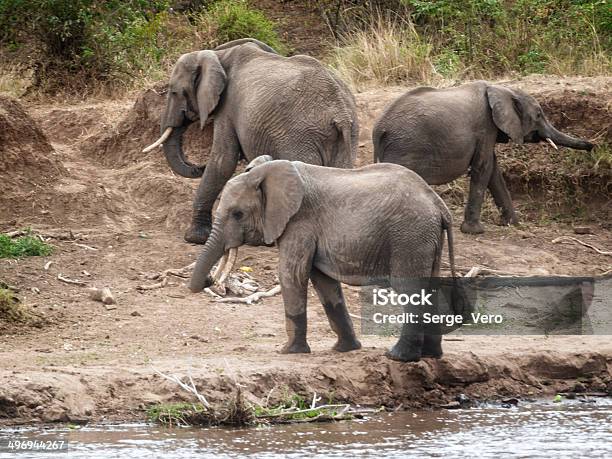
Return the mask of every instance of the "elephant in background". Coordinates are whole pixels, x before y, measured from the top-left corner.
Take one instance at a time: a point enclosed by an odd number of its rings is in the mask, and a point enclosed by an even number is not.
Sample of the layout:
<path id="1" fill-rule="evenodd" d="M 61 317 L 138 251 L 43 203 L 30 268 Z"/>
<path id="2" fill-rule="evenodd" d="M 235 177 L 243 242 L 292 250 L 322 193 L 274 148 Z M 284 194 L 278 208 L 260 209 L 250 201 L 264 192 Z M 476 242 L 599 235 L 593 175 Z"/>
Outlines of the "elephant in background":
<path id="1" fill-rule="evenodd" d="M 230 180 L 223 191 L 216 212 L 212 232 L 196 264 L 190 283 L 192 292 L 198 292 L 227 275 L 236 259 L 237 248 L 244 244 L 255 246 L 276 243 L 279 250 L 279 275 L 285 310 L 285 319 L 288 341 L 282 349 L 282 353 L 306 353 L 311 351 L 307 341 L 307 288 L 310 279 L 324 308 L 331 326 L 338 338 L 333 350 L 344 352 L 360 348 L 343 296 L 341 282 L 351 285 L 377 285 L 408 293 L 415 280 L 427 282 L 439 275 L 445 230 L 448 239 L 450 264 L 454 279 L 454 254 L 451 214 L 441 198 L 414 172 L 393 164 L 377 164 L 350 170 L 317 166 L 262 156 L 244 173 Z M 391 358 L 404 361 L 415 361 L 423 357 L 441 357 L 441 333 L 432 333 L 421 326 L 405 324 L 397 344 L 386 354 Z M 453 305 L 453 310 L 464 310 L 465 306 Z M 217 267 L 211 278 L 211 270 L 218 261 Z"/>
<path id="2" fill-rule="evenodd" d="M 484 229 L 480 221 L 481 208 L 485 192 L 488 187 L 502 215 L 501 224 L 517 224 L 518 220 L 513 207 L 512 201 L 494 152 L 495 144 L 512 141 L 518 144 L 547 141 L 554 147 L 560 145 L 582 150 L 591 150 L 594 146 L 590 142 L 572 137 L 557 130 L 547 119 L 541 107 L 535 99 L 522 91 L 488 83 L 482 80 L 455 87 L 440 89 L 423 87 L 412 90 L 401 96 L 387 107 L 375 124 L 373 131 L 374 155 L 375 162 L 388 162 L 402 165 L 418 173 L 428 184 L 437 185 L 447 183 L 469 172 L 470 178 L 470 189 L 461 230 L 466 233 L 482 233 Z"/>
<path id="3" fill-rule="evenodd" d="M 193 206 L 192 223 L 185 235 L 185 241 L 201 244 L 205 243 L 211 229 L 211 212 L 216 199 L 227 181 L 233 174 L 240 159 L 252 160 L 258 156 L 268 154 L 277 159 L 298 160 L 312 164 L 351 169 L 356 156 L 358 136 L 358 121 L 354 97 L 346 85 L 314 58 L 302 55 L 287 57 L 280 56 L 269 46 L 254 39 L 241 39 L 224 44 L 213 50 L 198 51 L 182 55 L 174 67 L 169 83 L 167 103 L 161 119 L 161 138 L 144 150 L 149 151 L 162 143 L 167 161 L 174 172 L 183 177 L 194 178 L 202 177 Z M 182 147 L 182 136 L 189 124 L 198 120 L 202 129 L 209 119 L 214 120 L 213 142 L 209 162 L 204 166 L 194 165 L 185 158 Z"/>

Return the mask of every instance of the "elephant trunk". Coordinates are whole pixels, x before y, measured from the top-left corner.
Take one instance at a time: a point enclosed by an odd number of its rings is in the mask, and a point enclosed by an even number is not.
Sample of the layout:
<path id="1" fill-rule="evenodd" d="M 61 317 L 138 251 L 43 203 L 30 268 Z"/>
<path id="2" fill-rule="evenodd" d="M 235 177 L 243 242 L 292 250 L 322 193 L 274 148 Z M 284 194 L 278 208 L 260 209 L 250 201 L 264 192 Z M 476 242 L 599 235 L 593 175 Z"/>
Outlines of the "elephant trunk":
<path id="1" fill-rule="evenodd" d="M 211 285 L 215 282 L 222 284 L 234 265 L 237 255 L 237 248 L 232 248 L 225 252 L 225 242 L 220 234 L 220 226 L 216 224 L 204 247 L 203 251 L 199 257 L 193 272 L 189 287 L 192 292 L 196 293 Z M 219 262 L 212 277 L 210 273 L 213 267 L 219 260 Z"/>
<path id="2" fill-rule="evenodd" d="M 202 176 L 206 166 L 198 166 L 189 162 L 185 157 L 182 146 L 183 135 L 190 123 L 190 121 L 186 121 L 180 126 L 173 128 L 169 137 L 163 144 L 164 152 L 168 163 L 173 171 L 180 176 L 187 178 L 198 178 Z"/>
<path id="3" fill-rule="evenodd" d="M 540 134 L 540 136 L 547 140 L 552 146 L 559 145 L 581 150 L 591 151 L 594 146 L 592 143 L 587 141 L 570 136 L 559 131 L 554 127 L 549 124 L 544 128 Z"/>

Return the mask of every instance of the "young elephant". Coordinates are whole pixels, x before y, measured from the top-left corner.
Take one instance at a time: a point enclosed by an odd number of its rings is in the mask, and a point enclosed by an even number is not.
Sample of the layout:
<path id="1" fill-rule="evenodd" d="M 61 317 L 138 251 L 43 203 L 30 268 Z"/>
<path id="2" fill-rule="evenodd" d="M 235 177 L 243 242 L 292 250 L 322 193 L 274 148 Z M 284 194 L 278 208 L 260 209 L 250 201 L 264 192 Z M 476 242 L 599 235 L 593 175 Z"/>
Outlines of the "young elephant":
<path id="1" fill-rule="evenodd" d="M 215 274 L 229 272 L 238 247 L 243 244 L 258 245 L 277 243 L 279 251 L 279 275 L 284 303 L 288 338 L 282 353 L 298 353 L 311 352 L 306 339 L 307 323 L 306 307 L 308 283 L 310 279 L 323 305 L 331 326 L 339 338 L 333 348 L 342 352 L 361 348 L 347 310 L 340 283 L 391 287 L 397 292 L 406 291 L 408 279 L 436 277 L 439 272 L 445 229 L 448 237 L 450 263 L 454 278 L 454 268 L 451 215 L 444 203 L 418 175 L 400 166 L 389 164 L 372 165 L 353 170 L 331 168 L 281 160 L 273 161 L 268 157 L 255 160 L 260 164 L 229 181 L 222 193 L 215 217 L 212 232 L 197 262 L 190 284 L 192 292 L 198 292 L 212 283 L 209 273 L 217 261 L 223 256 Z M 440 335 L 427 336 L 424 332 L 405 326 L 398 342 L 387 354 L 390 358 L 412 362 L 423 356 L 439 357 L 442 353 Z"/>
<path id="2" fill-rule="evenodd" d="M 407 92 L 388 106 L 376 123 L 373 130 L 374 158 L 376 162 L 388 162 L 402 165 L 418 173 L 429 184 L 435 185 L 447 183 L 470 171 L 470 191 L 461 230 L 467 233 L 481 233 L 485 230 L 480 222 L 481 207 L 486 189 L 490 190 L 496 204 L 502 210 L 502 224 L 514 224 L 518 222 L 509 193 L 496 160 L 494 149 L 496 142 L 507 143 L 510 139 L 516 143 L 547 141 L 556 148 L 556 144 L 582 150 L 590 150 L 594 146 L 589 142 L 571 137 L 555 129 L 546 118 L 538 102 L 532 97 L 522 91 L 478 81 L 451 88 L 439 89 L 424 87 Z"/>

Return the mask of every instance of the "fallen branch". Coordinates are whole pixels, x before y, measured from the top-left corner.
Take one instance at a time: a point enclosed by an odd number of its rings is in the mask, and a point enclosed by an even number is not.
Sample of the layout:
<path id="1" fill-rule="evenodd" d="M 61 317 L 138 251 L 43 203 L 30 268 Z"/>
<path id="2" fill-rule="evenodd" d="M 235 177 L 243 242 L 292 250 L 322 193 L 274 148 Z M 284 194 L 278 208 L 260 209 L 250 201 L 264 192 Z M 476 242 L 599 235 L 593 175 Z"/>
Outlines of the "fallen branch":
<path id="1" fill-rule="evenodd" d="M 192 379 L 189 375 L 190 385 L 184 383 L 178 376 L 174 375 L 167 375 L 155 368 L 153 368 L 155 372 L 167 380 L 175 383 L 188 392 L 194 395 L 203 406 L 210 408 L 211 406 L 205 397 L 198 392 Z"/>
<path id="2" fill-rule="evenodd" d="M 514 277 L 518 274 L 493 269 L 483 266 L 473 266 L 463 277 L 469 278 L 472 277 L 476 277 L 479 275 L 492 275 L 498 277 Z"/>
<path id="3" fill-rule="evenodd" d="M 255 292 L 245 297 L 225 297 L 227 298 L 219 297 L 216 302 L 227 303 L 239 303 L 252 304 L 258 302 L 261 298 L 265 298 L 274 296 L 280 293 L 282 288 L 278 285 L 267 291 L 263 292 Z"/>
<path id="4" fill-rule="evenodd" d="M 63 282 L 68 284 L 81 286 L 85 286 L 88 284 L 79 280 L 75 280 L 65 277 L 60 273 L 57 275 L 57 279 Z"/>
<path id="5" fill-rule="evenodd" d="M 588 243 L 582 241 L 576 238 L 568 236 L 562 236 L 552 240 L 553 244 L 569 241 L 575 242 L 586 247 L 591 249 L 600 254 L 605 255 L 612 256 L 612 251 L 608 251 L 602 250 L 595 246 Z"/>
<path id="6" fill-rule="evenodd" d="M 91 251 L 98 251 L 99 249 L 83 244 L 79 243 L 74 243 L 74 245 Z"/>
<path id="7" fill-rule="evenodd" d="M 136 289 L 140 291 L 145 291 L 157 289 L 165 287 L 168 283 L 168 278 L 164 277 L 161 281 L 154 284 L 137 286 Z"/>

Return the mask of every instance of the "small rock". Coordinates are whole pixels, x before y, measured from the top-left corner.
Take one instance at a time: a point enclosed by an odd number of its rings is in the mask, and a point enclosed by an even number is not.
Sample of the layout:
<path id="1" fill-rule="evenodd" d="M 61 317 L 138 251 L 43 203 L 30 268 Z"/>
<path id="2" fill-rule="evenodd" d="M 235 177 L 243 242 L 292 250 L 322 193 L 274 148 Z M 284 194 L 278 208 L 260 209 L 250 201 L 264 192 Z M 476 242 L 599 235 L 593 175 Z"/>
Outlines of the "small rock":
<path id="1" fill-rule="evenodd" d="M 459 402 L 462 407 L 467 406 L 471 404 L 471 399 L 467 396 L 464 394 L 462 393 L 458 395 L 455 398 L 456 401 Z"/>
<path id="2" fill-rule="evenodd" d="M 577 234 L 592 234 L 592 230 L 591 227 L 587 226 L 574 226 L 573 229 L 574 233 Z"/>
<path id="3" fill-rule="evenodd" d="M 572 392 L 579 393 L 585 392 L 586 390 L 586 389 L 585 385 L 580 382 L 576 382 L 572 390 Z"/>
<path id="4" fill-rule="evenodd" d="M 106 287 L 101 289 L 95 288 L 90 288 L 89 290 L 90 294 L 90 298 L 96 301 L 100 301 L 106 305 L 112 305 L 117 303 L 113 296 L 109 288 Z"/>
<path id="5" fill-rule="evenodd" d="M 138 311 L 134 311 L 129 315 L 136 317 L 142 317 L 142 313 L 141 315 Z"/>
<path id="6" fill-rule="evenodd" d="M 453 401 L 445 405 L 441 405 L 440 408 L 447 409 L 457 409 L 461 408 L 461 403 L 457 401 Z"/>
<path id="7" fill-rule="evenodd" d="M 40 294 L 40 289 L 36 287 L 32 287 L 31 290 L 33 293 Z"/>
<path id="8" fill-rule="evenodd" d="M 502 403 L 505 404 L 513 405 L 514 406 L 519 404 L 519 400 L 516 398 L 513 397 L 511 398 L 502 399 Z"/>

